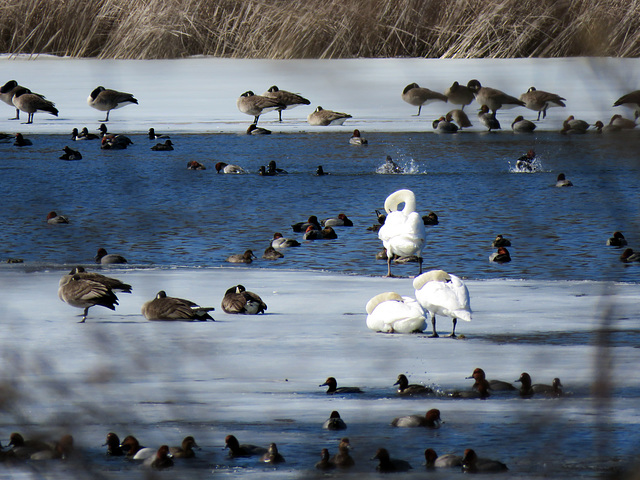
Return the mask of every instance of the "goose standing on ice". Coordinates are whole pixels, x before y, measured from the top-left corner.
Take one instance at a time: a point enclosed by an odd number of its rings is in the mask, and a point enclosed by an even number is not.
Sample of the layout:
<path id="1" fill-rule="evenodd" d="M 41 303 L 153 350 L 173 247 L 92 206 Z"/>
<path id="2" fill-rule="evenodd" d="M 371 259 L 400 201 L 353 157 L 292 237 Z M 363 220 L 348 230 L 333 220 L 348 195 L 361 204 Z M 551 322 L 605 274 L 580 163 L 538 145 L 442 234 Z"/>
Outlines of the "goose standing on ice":
<path id="1" fill-rule="evenodd" d="M 410 190 L 404 189 L 395 192 L 388 196 L 384 205 L 387 216 L 384 224 L 380 228 L 378 232 L 379 239 L 383 242 L 384 247 L 387 251 L 388 277 L 392 276 L 390 269 L 391 262 L 397 257 L 417 256 L 419 263 L 419 273 L 422 274 L 422 252 L 425 242 L 425 229 L 422 219 L 416 210 L 416 202 L 414 193 Z M 398 206 L 404 202 L 404 209 L 397 210 Z"/>
<path id="2" fill-rule="evenodd" d="M 438 337 L 436 330 L 436 314 L 452 317 L 453 326 L 452 333 L 448 336 L 456 338 L 455 330 L 458 318 L 467 321 L 471 321 L 471 313 L 469 292 L 463 281 L 458 277 L 441 270 L 432 270 L 421 275 L 414 279 L 413 284 L 417 300 L 424 309 L 430 312 L 433 329 L 432 338 Z"/>
<path id="3" fill-rule="evenodd" d="M 416 83 L 408 84 L 403 91 L 401 96 L 404 101 L 414 106 L 418 106 L 418 112 L 415 116 L 420 116 L 422 106 L 438 101 L 447 102 L 448 100 L 445 95 L 420 86 Z"/>
<path id="4" fill-rule="evenodd" d="M 286 109 L 291 109 L 299 105 L 309 105 L 310 101 L 298 94 L 283 90 L 274 85 L 269 88 L 267 92 L 262 96 L 271 98 L 279 102 L 282 106 L 278 107 L 277 109 L 279 117 L 279 121 L 282 122 L 282 111 Z"/>
<path id="5" fill-rule="evenodd" d="M 84 309 L 80 323 L 84 323 L 87 317 L 89 308 L 96 305 L 103 306 L 115 311 L 115 306 L 119 304 L 117 296 L 110 287 L 101 282 L 83 278 L 79 275 L 75 274 L 63 276 L 59 284 L 58 296 L 64 302 L 74 307 Z"/>
<path id="6" fill-rule="evenodd" d="M 47 112 L 57 117 L 58 113 L 54 103 L 46 99 L 41 95 L 33 93 L 28 89 L 24 88 L 19 88 L 14 92 L 13 103 L 16 108 L 28 114 L 27 124 L 32 124 L 33 122 L 34 114 L 39 111 Z"/>
<path id="7" fill-rule="evenodd" d="M 19 114 L 20 110 L 14 105 L 13 100 L 14 95 L 17 90 L 23 87 L 18 84 L 16 80 L 10 80 L 4 85 L 0 89 L 0 98 L 3 102 L 12 107 L 16 108 L 16 117 L 9 119 L 12 120 L 19 120 Z"/>
<path id="8" fill-rule="evenodd" d="M 111 110 L 120 108 L 132 104 L 138 104 L 138 100 L 134 98 L 132 94 L 109 89 L 105 89 L 103 86 L 99 86 L 93 90 L 87 99 L 88 106 L 100 111 L 106 111 L 106 118 L 99 121 L 104 122 L 109 121 L 109 114 Z"/>
<path id="9" fill-rule="evenodd" d="M 415 333 L 422 332 L 426 327 L 425 313 L 422 307 L 415 299 L 408 297 L 403 297 L 395 292 L 386 292 L 377 295 L 370 299 L 366 305 L 366 310 L 367 314 L 366 323 L 367 327 L 373 331 L 387 333 Z"/>
<path id="10" fill-rule="evenodd" d="M 281 108 L 286 108 L 286 105 L 275 99 L 259 95 L 255 95 L 253 91 L 247 91 L 240 96 L 237 100 L 237 107 L 240 112 L 254 116 L 254 120 L 253 123 L 257 126 L 260 115 Z"/>
<path id="11" fill-rule="evenodd" d="M 540 120 L 540 115 L 542 112 L 543 118 L 546 118 L 546 112 L 549 107 L 566 107 L 565 103 L 566 99 L 556 94 L 536 89 L 533 85 L 528 91 L 520 95 L 519 99 L 524 103 L 526 108 L 533 110 L 538 112 L 537 122 Z"/>

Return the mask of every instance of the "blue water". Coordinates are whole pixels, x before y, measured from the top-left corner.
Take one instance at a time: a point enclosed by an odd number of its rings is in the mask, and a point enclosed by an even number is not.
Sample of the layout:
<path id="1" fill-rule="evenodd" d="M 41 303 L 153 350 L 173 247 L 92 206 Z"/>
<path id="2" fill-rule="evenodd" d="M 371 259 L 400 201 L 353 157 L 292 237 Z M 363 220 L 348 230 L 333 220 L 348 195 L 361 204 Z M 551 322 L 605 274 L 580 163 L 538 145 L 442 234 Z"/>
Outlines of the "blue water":
<path id="1" fill-rule="evenodd" d="M 367 227 L 376 223 L 375 209 L 382 209 L 386 195 L 405 187 L 415 192 L 420 213 L 436 212 L 441 223 L 428 227 L 423 268 L 441 268 L 471 279 L 497 278 L 614 280 L 636 282 L 640 279 L 640 264 L 624 265 L 618 259 L 622 250 L 604 246 L 615 229 L 623 232 L 631 247 L 640 250 L 640 232 L 637 215 L 640 205 L 640 133 L 634 131 L 617 135 L 564 136 L 550 131 L 529 135 L 466 133 L 448 136 L 428 133 L 363 133 L 370 141 L 366 147 L 348 145 L 349 133 L 297 133 L 254 136 L 226 134 L 173 135 L 173 152 L 153 152 L 149 148 L 156 143 L 141 135 L 130 135 L 135 144 L 125 151 L 100 151 L 98 142 L 71 142 L 67 136 L 27 135 L 35 145 L 21 148 L 0 143 L 0 178 L 4 201 L 0 259 L 17 258 L 36 265 L 91 263 L 98 247 L 126 256 L 133 265 L 221 266 L 229 255 L 251 249 L 260 257 L 276 231 L 303 242 L 300 248 L 286 250 L 284 258 L 272 263 L 260 258 L 251 265 L 258 268 L 317 269 L 354 274 L 385 275 L 387 264 L 374 258 L 382 243 Z M 338 240 L 306 242 L 289 226 L 314 214 L 321 219 L 343 212 L 355 222 L 352 228 L 337 228 Z M 490 264 L 491 243 L 498 232 L 511 240 L 511 264 Z M 536 173 L 514 172 L 515 159 L 531 147 L 536 151 L 542 168 Z M 375 173 L 388 154 L 411 174 L 386 175 Z M 216 175 L 215 162 L 238 164 L 252 172 L 247 175 Z M 272 159 L 290 174 L 263 178 L 256 171 Z M 57 160 L 65 144 L 80 150 L 85 158 L 74 162 Z M 51 209 L 70 218 L 71 225 L 48 225 L 44 219 Z M 415 275 L 417 264 L 393 266 L 396 275 Z M 575 187 L 555 188 L 556 175 L 563 171 Z M 205 164 L 207 171 L 188 171 L 185 166 L 192 159 Z M 313 175 L 319 164 L 331 175 L 320 177 Z"/>

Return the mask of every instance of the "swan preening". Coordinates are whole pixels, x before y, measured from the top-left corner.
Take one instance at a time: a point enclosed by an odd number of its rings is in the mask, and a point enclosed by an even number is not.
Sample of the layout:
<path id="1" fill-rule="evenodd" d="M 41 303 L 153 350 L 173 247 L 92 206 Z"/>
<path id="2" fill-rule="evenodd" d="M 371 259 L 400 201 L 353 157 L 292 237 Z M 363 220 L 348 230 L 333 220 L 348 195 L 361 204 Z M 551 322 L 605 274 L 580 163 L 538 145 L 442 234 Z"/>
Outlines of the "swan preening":
<path id="1" fill-rule="evenodd" d="M 384 207 L 387 214 L 385 222 L 378 231 L 378 235 L 387 252 L 388 276 L 392 276 L 390 269 L 391 262 L 398 257 L 418 256 L 420 269 L 418 273 L 422 273 L 422 252 L 425 242 L 425 230 L 422 218 L 416 211 L 416 202 L 414 193 L 404 188 L 389 195 L 385 201 Z M 404 202 L 403 210 L 398 210 L 398 206 Z"/>
<path id="2" fill-rule="evenodd" d="M 436 314 L 452 317 L 453 327 L 450 337 L 456 337 L 455 330 L 458 318 L 467 321 L 471 321 L 471 313 L 469 293 L 467 287 L 460 278 L 441 270 L 432 270 L 417 277 L 413 281 L 416 299 L 422 307 L 430 312 L 433 330 L 431 337 L 438 337 L 436 330 Z"/>
<path id="3" fill-rule="evenodd" d="M 377 332 L 390 333 L 411 333 L 422 332 L 426 327 L 425 313 L 423 309 L 417 301 L 410 297 L 404 297 L 395 292 L 385 292 L 375 296 L 369 300 L 366 306 L 367 316 L 366 323 L 368 328 Z"/>

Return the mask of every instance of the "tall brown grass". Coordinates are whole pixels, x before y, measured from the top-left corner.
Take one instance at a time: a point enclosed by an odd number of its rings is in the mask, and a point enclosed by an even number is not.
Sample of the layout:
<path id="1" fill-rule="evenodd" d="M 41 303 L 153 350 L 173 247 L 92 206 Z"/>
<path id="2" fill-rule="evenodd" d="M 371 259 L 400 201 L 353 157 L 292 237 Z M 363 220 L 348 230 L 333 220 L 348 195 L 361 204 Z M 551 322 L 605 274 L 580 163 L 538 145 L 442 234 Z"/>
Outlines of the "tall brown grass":
<path id="1" fill-rule="evenodd" d="M 640 0 L 301 0 L 0 0 L 0 52 L 15 54 L 47 53 L 61 56 L 140 59 L 173 58 L 198 55 L 239 58 L 281 58 L 426 57 L 430 58 L 605 56 L 633 57 L 640 55 Z"/>

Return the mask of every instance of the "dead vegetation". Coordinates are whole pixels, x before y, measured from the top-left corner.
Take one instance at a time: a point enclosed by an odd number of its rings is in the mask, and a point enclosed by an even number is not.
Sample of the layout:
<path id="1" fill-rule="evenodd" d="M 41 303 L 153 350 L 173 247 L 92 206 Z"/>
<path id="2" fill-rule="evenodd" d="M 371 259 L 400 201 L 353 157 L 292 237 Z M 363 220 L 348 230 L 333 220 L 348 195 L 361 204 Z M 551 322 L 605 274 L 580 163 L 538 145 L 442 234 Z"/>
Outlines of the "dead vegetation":
<path id="1" fill-rule="evenodd" d="M 89 2 L 85 0 L 0 0 L 0 52 L 12 54 L 50 54 L 62 56 L 141 59 L 162 59 L 201 55 L 234 58 L 263 58 L 276 59 L 382 57 L 487 58 L 594 56 L 636 57 L 640 55 L 640 0 L 454 0 L 447 2 L 436 0 L 365 0 L 316 2 L 308 0 L 94 0 Z"/>

